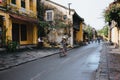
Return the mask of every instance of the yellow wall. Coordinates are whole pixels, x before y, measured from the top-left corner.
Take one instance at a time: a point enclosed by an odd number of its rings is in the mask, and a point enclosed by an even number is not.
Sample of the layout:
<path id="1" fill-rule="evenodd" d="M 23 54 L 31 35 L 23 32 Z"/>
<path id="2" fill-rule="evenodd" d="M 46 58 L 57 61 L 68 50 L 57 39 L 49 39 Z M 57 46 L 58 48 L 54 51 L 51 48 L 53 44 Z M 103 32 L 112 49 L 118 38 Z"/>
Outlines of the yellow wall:
<path id="1" fill-rule="evenodd" d="M 9 17 L 9 14 L 6 13 L 2 11 L 0 11 L 0 15 L 4 17 L 3 21 L 3 25 L 4 31 L 6 29 L 7 30 L 6 33 L 6 42 L 8 40 L 12 40 L 12 36 L 11 33 L 12 35 L 11 29 L 12 31 L 12 26 L 11 21 Z"/>
<path id="2" fill-rule="evenodd" d="M 37 33 L 38 35 L 37 30 L 38 30 L 36 25 L 34 25 L 33 30 L 33 38 L 34 36 L 33 40 L 33 44 L 37 44 L 38 42 L 37 43 L 38 39 Z"/>
<path id="3" fill-rule="evenodd" d="M 20 39 L 19 37 L 20 41 L 19 39 L 21 45 L 32 44 L 37 44 L 37 38 L 38 40 L 37 35 L 37 25 L 33 25 L 33 24 L 26 23 L 19 21 L 12 21 L 12 22 L 20 24 L 25 24 L 27 27 L 27 40 L 25 41 L 21 41 L 21 28 L 19 26 L 19 33 Z M 11 38 L 12 40 L 12 34 L 11 30 L 12 32 L 12 29 L 10 30 L 11 29 L 7 30 L 11 32 L 11 33 L 11 35 L 9 35 Z M 11 22 L 11 24 L 12 24 L 12 23 Z"/>
<path id="4" fill-rule="evenodd" d="M 38 43 L 37 40 L 38 39 L 37 32 L 37 27 L 38 26 L 34 25 L 29 24 L 28 26 L 27 24 L 27 41 L 21 41 L 22 46 L 24 44 L 37 44 Z"/>
<path id="5" fill-rule="evenodd" d="M 37 7 L 36 0 L 25 0 L 25 8 L 22 8 L 21 5 L 21 0 L 16 0 L 16 4 L 12 4 L 11 1 L 11 0 L 10 1 L 9 3 L 9 0 L 6 1 L 8 1 L 7 4 L 10 4 L 9 10 L 10 8 L 13 12 L 16 11 L 17 11 L 17 14 L 19 11 L 19 14 L 26 14 L 32 17 L 36 17 L 37 19 Z"/>
<path id="6" fill-rule="evenodd" d="M 76 41 L 79 41 L 77 42 L 83 41 L 83 32 L 82 27 L 82 23 L 80 23 L 80 30 L 77 32 L 76 37 Z"/>
<path id="7" fill-rule="evenodd" d="M 7 40 L 12 40 L 12 21 L 9 16 L 10 15 L 6 14 L 7 16 L 6 15 L 6 20 L 5 20 L 7 32 L 6 31 Z"/>
<path id="8" fill-rule="evenodd" d="M 4 18 L 3 23 L 4 29 L 7 29 L 6 36 L 6 42 L 8 40 L 12 40 L 12 23 L 14 23 L 23 24 L 21 23 L 27 24 L 27 40 L 25 41 L 18 40 L 20 41 L 20 45 L 29 44 L 37 44 L 37 24 L 31 23 L 26 22 L 18 20 L 14 19 L 16 20 L 12 20 L 10 16 L 9 17 L 9 13 L 2 11 L 0 11 L 0 16 L 3 16 L 5 19 Z M 32 3 L 33 6 L 31 10 L 29 2 L 31 0 L 25 0 L 26 4 L 25 13 L 32 13 L 27 15 L 33 15 L 33 12 L 35 16 L 37 12 L 37 10 L 36 5 L 37 7 L 36 0 L 33 0 Z M 19 9 L 17 10 L 21 9 L 21 0 L 16 0 L 16 5 L 13 7 L 18 7 L 14 9 Z M 12 0 L 6 0 L 9 1 L 6 3 L 11 5 L 10 6 L 14 6 L 9 3 L 11 2 L 8 2 Z M 19 28 L 19 32 L 20 34 L 20 30 Z M 37 18 L 37 17 L 38 16 L 34 17 Z"/>

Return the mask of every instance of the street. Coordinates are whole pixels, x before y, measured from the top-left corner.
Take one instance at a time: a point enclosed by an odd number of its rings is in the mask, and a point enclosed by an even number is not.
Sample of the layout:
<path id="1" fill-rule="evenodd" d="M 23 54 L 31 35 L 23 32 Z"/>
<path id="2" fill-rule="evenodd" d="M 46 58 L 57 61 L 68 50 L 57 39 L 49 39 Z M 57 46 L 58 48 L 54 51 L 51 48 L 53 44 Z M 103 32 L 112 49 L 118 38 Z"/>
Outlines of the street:
<path id="1" fill-rule="evenodd" d="M 5 71 L 0 71 L 0 80 L 94 80 L 95 72 L 96 68 L 97 69 L 99 62 L 100 53 L 101 47 L 102 44 L 94 43 L 92 43 L 85 46 L 73 49 L 69 51 L 68 50 L 68 55 L 65 57 L 60 58 L 58 54 L 57 54 L 44 58 L 33 61 L 17 66 L 10 69 L 4 70 Z"/>

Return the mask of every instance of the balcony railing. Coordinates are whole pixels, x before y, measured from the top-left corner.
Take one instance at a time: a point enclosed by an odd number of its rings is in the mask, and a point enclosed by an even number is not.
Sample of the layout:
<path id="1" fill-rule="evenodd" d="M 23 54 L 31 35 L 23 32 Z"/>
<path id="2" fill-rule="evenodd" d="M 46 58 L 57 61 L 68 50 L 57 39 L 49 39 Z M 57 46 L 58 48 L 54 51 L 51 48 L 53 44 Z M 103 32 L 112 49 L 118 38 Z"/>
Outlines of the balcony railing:
<path id="1" fill-rule="evenodd" d="M 17 6 L 17 5 L 12 4 L 8 1 L 10 0 L 2 0 L 2 2 L 0 4 L 0 10 L 8 11 L 9 12 L 21 15 L 35 18 L 37 17 L 37 13 L 36 15 L 32 10 L 27 10 L 24 8 L 20 8 L 20 10 Z"/>
<path id="2" fill-rule="evenodd" d="M 2 0 L 2 2 L 0 4 L 0 9 L 5 10 L 7 7 L 7 0 Z"/>

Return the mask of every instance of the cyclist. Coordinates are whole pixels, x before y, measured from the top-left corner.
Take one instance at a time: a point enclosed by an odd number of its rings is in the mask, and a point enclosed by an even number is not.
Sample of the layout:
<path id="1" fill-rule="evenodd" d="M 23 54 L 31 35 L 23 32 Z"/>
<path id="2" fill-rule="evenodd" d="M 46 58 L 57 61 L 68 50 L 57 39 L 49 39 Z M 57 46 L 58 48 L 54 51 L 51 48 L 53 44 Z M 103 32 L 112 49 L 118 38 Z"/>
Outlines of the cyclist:
<path id="1" fill-rule="evenodd" d="M 61 48 L 64 55 L 65 57 L 67 54 L 67 42 L 65 37 L 63 37 L 61 43 L 60 41 L 61 45 Z"/>

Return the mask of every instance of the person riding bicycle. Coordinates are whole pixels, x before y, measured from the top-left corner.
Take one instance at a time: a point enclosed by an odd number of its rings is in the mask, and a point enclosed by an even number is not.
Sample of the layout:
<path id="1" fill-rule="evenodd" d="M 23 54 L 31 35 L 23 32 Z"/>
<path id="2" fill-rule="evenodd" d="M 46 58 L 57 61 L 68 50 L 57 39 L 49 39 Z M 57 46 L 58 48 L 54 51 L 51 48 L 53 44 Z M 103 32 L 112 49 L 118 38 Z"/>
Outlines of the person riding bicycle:
<path id="1" fill-rule="evenodd" d="M 67 55 L 67 42 L 65 37 L 63 37 L 61 42 L 59 43 L 61 43 L 61 47 L 63 50 L 63 54 L 66 55 Z"/>

